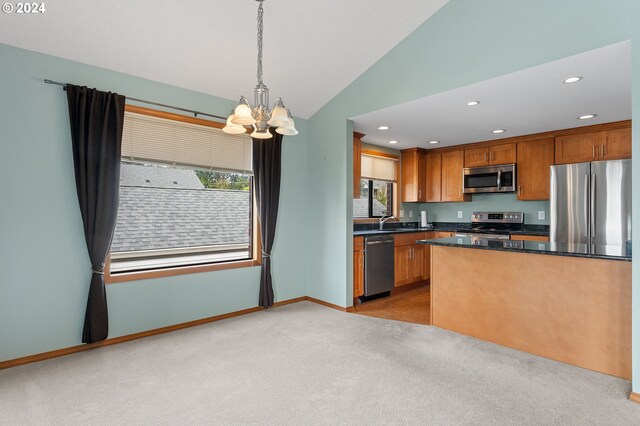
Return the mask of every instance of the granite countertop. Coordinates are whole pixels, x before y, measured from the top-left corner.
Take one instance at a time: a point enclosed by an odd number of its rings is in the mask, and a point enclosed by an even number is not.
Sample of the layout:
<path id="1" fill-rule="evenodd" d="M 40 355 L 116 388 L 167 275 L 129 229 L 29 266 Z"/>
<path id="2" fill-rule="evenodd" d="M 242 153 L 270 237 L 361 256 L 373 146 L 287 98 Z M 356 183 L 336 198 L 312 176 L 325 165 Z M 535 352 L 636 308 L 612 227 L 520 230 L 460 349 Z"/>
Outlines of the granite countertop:
<path id="1" fill-rule="evenodd" d="M 355 236 L 377 235 L 401 233 L 433 231 L 438 232 L 454 232 L 460 230 L 471 230 L 471 223 L 459 222 L 434 222 L 428 227 L 419 227 L 417 222 L 390 222 L 385 223 L 384 230 L 379 231 L 379 223 L 355 224 L 353 234 Z M 509 234 L 516 235 L 528 235 L 549 236 L 549 225 L 534 225 L 524 224 L 522 230 L 512 231 Z"/>
<path id="2" fill-rule="evenodd" d="M 420 240 L 416 243 L 441 246 L 480 249 L 485 250 L 504 251 L 552 255 L 591 258 L 626 261 L 632 261 L 631 255 L 627 255 L 626 246 L 607 245 L 569 244 L 533 241 L 495 240 L 490 240 L 487 246 L 479 245 L 475 245 L 473 238 L 463 237 L 453 237 L 430 240 Z"/>

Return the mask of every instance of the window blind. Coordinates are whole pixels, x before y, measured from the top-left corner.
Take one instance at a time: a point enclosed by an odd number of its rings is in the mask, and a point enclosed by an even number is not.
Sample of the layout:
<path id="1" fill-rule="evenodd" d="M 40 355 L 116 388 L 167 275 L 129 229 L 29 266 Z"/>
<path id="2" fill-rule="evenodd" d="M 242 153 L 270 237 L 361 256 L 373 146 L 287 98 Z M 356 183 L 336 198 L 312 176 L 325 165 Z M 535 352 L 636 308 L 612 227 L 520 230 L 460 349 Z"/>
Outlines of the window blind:
<path id="1" fill-rule="evenodd" d="M 396 169 L 397 160 L 395 160 L 388 158 L 372 156 L 363 154 L 361 157 L 361 177 L 363 178 L 377 180 L 391 181 L 395 182 L 397 180 Z"/>
<path id="2" fill-rule="evenodd" d="M 251 173 L 252 169 L 251 145 L 251 139 L 248 134 L 232 135 L 224 133 L 221 129 L 129 112 L 125 112 L 122 143 L 122 159 L 157 162 L 189 166 L 206 169 L 223 170 Z"/>

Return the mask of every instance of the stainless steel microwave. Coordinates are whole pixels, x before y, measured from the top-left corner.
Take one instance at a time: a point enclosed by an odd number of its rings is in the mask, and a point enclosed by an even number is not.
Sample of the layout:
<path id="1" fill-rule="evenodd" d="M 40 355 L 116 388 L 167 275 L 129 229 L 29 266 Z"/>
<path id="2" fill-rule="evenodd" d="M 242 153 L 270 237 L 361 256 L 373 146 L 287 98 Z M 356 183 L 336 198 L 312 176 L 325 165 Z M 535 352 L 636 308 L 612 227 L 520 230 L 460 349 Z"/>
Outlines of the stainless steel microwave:
<path id="1" fill-rule="evenodd" d="M 516 188 L 516 164 L 506 164 L 504 165 L 487 166 L 467 168 L 463 168 L 463 183 L 464 193 L 492 193 L 515 192 Z"/>

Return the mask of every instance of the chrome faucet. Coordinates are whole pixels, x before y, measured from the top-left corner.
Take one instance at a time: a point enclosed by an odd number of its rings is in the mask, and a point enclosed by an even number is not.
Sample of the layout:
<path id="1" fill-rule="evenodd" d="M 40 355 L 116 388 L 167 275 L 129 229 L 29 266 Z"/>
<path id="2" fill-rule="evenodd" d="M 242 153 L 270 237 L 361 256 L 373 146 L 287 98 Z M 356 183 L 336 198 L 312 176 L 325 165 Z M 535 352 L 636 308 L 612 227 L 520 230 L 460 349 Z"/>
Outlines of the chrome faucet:
<path id="1" fill-rule="evenodd" d="M 394 216 L 384 216 L 379 219 L 379 230 L 383 230 L 384 223 L 389 220 L 392 219 L 398 219 Z"/>

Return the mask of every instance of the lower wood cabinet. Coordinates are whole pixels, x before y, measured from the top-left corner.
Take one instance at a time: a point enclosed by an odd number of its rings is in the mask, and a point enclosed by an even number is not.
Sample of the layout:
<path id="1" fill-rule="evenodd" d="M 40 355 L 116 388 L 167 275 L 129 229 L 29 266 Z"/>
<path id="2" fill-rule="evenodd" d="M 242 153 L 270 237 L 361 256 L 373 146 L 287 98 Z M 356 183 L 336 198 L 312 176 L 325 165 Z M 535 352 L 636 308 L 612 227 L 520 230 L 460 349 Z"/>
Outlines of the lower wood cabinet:
<path id="1" fill-rule="evenodd" d="M 364 237 L 354 237 L 353 242 L 353 266 L 354 270 L 353 277 L 353 297 L 358 297 L 364 295 Z"/>
<path id="2" fill-rule="evenodd" d="M 430 270 L 430 253 L 428 245 L 416 244 L 417 240 L 432 238 L 431 233 L 421 232 L 416 233 L 398 234 L 394 236 L 395 243 L 394 252 L 394 286 L 398 287 L 426 280 L 429 278 Z"/>

